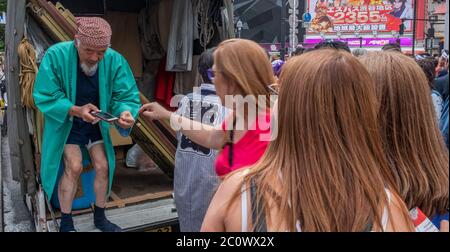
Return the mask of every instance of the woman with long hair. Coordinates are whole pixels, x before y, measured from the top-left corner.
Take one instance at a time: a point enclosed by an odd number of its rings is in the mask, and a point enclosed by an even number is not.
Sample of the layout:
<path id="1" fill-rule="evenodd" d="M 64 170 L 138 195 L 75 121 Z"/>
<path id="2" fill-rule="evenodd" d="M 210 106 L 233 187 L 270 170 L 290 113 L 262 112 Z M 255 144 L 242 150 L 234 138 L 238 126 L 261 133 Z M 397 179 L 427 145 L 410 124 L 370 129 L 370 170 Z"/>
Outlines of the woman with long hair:
<path id="1" fill-rule="evenodd" d="M 429 217 L 446 214 L 448 220 L 449 192 L 449 154 L 438 126 L 430 93 L 429 82 L 419 65 L 412 59 L 402 54 L 389 52 L 374 52 L 360 58 L 361 62 L 366 65 L 373 79 L 380 106 L 378 117 L 384 148 L 389 164 L 390 176 L 394 178 L 397 191 L 410 209 L 418 207 Z M 434 223 L 439 226 L 438 222 Z"/>
<path id="2" fill-rule="evenodd" d="M 233 111 L 222 126 L 218 128 L 202 124 L 168 111 L 155 102 L 142 106 L 140 113 L 148 120 L 171 119 L 172 126 L 179 130 L 187 137 L 194 142 L 209 149 L 222 150 L 216 161 L 216 173 L 222 177 L 233 171 L 253 164 L 259 160 L 264 153 L 270 140 L 270 122 L 271 90 L 269 86 L 275 83 L 273 72 L 265 50 L 256 43 L 252 41 L 240 39 L 233 39 L 222 42 L 217 48 L 214 55 L 214 67 L 208 71 L 210 78 L 214 82 L 217 94 L 224 105 Z M 201 114 L 201 110 L 191 112 Z"/>
<path id="3" fill-rule="evenodd" d="M 278 136 L 269 146 L 267 151 L 260 161 L 250 168 L 233 173 L 220 186 L 209 208 L 202 227 L 202 231 L 251 231 L 262 232 L 266 231 L 347 232 L 378 231 L 412 231 L 413 229 L 406 207 L 395 191 L 389 185 L 393 182 L 383 176 L 389 169 L 380 141 L 379 130 L 377 126 L 377 102 L 372 80 L 364 66 L 348 52 L 327 49 L 323 49 L 304 54 L 293 58 L 286 64 L 280 79 L 280 90 L 278 107 L 274 108 L 274 114 L 278 114 L 278 119 L 273 119 L 274 127 L 277 126 Z"/>

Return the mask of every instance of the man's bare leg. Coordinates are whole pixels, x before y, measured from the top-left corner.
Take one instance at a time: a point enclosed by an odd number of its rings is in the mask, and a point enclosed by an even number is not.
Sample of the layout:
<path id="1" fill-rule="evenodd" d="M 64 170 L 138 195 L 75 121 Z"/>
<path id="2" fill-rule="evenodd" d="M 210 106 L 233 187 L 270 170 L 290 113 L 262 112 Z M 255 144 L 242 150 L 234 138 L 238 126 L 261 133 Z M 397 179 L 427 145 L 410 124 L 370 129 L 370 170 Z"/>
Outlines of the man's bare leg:
<path id="1" fill-rule="evenodd" d="M 91 158 L 92 164 L 94 168 L 96 173 L 94 183 L 94 189 L 96 196 L 96 206 L 103 208 L 106 206 L 106 200 L 108 187 L 109 175 L 109 168 L 107 158 L 105 152 L 104 145 L 102 142 L 91 147 L 89 151 Z"/>
<path id="2" fill-rule="evenodd" d="M 105 213 L 105 208 L 106 206 L 109 177 L 109 167 L 103 143 L 99 143 L 92 146 L 89 150 L 91 158 L 96 174 L 94 184 L 94 188 L 96 196 L 96 202 L 94 214 L 94 220 L 95 226 L 99 229 L 104 232 L 121 232 L 121 228 L 107 220 Z"/>
<path id="3" fill-rule="evenodd" d="M 78 181 L 83 169 L 82 162 L 82 156 L 80 148 L 78 145 L 66 145 L 64 149 L 64 154 L 63 158 L 65 167 L 63 175 L 60 180 L 58 191 L 58 196 L 61 208 L 62 216 L 61 220 L 60 231 L 65 232 L 75 231 L 73 224 L 72 218 L 71 214 L 73 201 L 76 193 Z"/>

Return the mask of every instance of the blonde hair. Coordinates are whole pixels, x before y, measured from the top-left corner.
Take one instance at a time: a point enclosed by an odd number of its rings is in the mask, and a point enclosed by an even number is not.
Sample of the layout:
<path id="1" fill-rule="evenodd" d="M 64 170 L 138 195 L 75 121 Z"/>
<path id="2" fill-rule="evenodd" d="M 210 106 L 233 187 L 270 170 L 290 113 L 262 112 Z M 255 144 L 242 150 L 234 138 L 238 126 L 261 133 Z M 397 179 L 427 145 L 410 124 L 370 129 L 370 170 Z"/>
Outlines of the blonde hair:
<path id="1" fill-rule="evenodd" d="M 243 183 L 247 184 L 253 179 L 257 187 L 257 197 L 267 199 L 260 203 L 266 214 L 273 213 L 275 208 L 278 212 L 278 221 L 273 228 L 279 231 L 287 227 L 288 231 L 297 231 L 296 222 L 300 222 L 302 231 L 311 232 L 359 232 L 369 229 L 372 223 L 374 227 L 381 227 L 381 208 L 389 206 L 385 190 L 392 182 L 381 174 L 389 169 L 382 149 L 376 117 L 377 113 L 376 97 L 372 82 L 367 71 L 361 63 L 349 53 L 335 50 L 323 49 L 292 58 L 286 65 L 280 78 L 281 87 L 279 99 L 279 112 L 278 116 L 279 136 L 271 144 L 263 157 L 245 178 Z M 406 208 L 403 217 L 408 218 Z M 240 196 L 240 189 L 236 194 Z"/>
<path id="2" fill-rule="evenodd" d="M 402 54 L 394 52 L 374 52 L 360 58 L 361 62 L 366 65 L 375 82 L 378 100 L 381 105 L 378 118 L 382 134 L 384 148 L 389 162 L 391 177 L 395 178 L 395 184 L 402 198 L 410 209 L 418 207 L 430 217 L 447 212 L 449 199 L 449 160 L 448 151 L 445 145 L 436 119 L 427 78 L 422 70 L 414 60 Z"/>
<path id="3" fill-rule="evenodd" d="M 268 86 L 275 83 L 273 72 L 270 62 L 267 58 L 267 54 L 263 48 L 253 41 L 241 39 L 231 39 L 223 42 L 217 47 L 215 54 L 215 64 L 216 70 L 220 72 L 227 80 L 237 86 L 242 95 L 246 96 L 251 95 L 255 97 L 262 95 L 267 96 L 267 102 L 266 106 L 270 106 L 270 90 Z"/>

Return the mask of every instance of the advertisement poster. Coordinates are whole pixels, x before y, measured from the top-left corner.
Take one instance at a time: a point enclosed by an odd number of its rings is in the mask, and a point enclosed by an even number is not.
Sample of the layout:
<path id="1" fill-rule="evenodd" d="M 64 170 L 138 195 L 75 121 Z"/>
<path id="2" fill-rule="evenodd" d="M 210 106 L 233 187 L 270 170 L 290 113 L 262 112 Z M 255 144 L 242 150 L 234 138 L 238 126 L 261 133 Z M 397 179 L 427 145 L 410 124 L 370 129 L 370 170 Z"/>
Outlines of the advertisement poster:
<path id="1" fill-rule="evenodd" d="M 308 0 L 308 9 L 312 16 L 312 20 L 309 28 L 307 34 L 328 33 L 342 33 L 342 34 L 359 32 L 360 33 L 369 33 L 376 31 L 379 33 L 385 33 L 395 31 L 399 31 L 402 23 L 402 18 L 405 26 L 405 32 L 412 32 L 412 21 L 407 19 L 413 19 L 414 8 L 413 7 L 413 0 Z"/>

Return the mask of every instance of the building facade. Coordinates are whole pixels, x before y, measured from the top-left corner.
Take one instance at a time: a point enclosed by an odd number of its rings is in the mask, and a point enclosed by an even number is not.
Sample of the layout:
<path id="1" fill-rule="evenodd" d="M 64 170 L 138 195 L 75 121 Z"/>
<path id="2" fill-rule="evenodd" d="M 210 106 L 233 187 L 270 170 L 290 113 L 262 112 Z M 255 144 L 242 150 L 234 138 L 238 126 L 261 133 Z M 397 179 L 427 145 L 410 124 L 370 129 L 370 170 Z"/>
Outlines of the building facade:
<path id="1" fill-rule="evenodd" d="M 427 4 L 427 8 L 428 19 L 426 27 L 427 27 L 427 49 L 434 53 L 439 53 L 445 46 L 445 40 L 448 45 L 448 39 L 446 41 L 445 36 L 446 32 L 446 27 L 448 30 L 448 26 L 445 25 L 446 16 L 448 17 L 448 0 L 429 0 Z"/>

